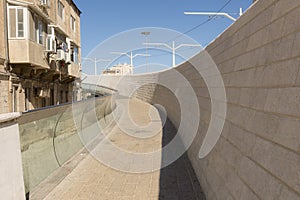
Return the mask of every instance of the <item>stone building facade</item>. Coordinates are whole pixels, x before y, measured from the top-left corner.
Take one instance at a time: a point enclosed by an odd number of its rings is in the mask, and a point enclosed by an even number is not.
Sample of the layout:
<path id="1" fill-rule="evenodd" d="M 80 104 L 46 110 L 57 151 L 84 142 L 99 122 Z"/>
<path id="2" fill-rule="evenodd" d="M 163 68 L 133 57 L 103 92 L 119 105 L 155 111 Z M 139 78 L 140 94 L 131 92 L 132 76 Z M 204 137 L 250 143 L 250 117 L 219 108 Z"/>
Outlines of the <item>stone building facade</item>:
<path id="1" fill-rule="evenodd" d="M 133 66 L 126 63 L 122 64 L 119 64 L 112 67 L 103 71 L 102 74 L 107 75 L 121 75 L 119 76 L 129 75 L 133 74 Z"/>
<path id="2" fill-rule="evenodd" d="M 6 0 L 1 1 L 0 24 L 4 31 L 0 33 L 0 59 L 1 87 L 0 98 L 3 103 L 0 107 L 0 113 L 25 111 L 70 102 L 78 99 L 78 91 L 81 73 L 80 60 L 80 11 L 72 0 Z"/>
<path id="3" fill-rule="evenodd" d="M 7 57 L 8 55 L 6 47 L 7 45 L 7 37 L 5 33 L 5 31 L 0 31 L 0 89 L 1 87 L 0 98 L 1 103 L 0 106 L 0 112 L 5 113 L 5 112 L 9 112 L 10 104 L 9 105 L 10 100 L 9 91 L 9 78 L 10 78 L 9 74 L 5 69 L 7 65 Z M 4 1 L 0 1 L 0 28 L 1 30 L 5 30 L 6 23 L 5 16 L 6 5 L 5 5 Z"/>

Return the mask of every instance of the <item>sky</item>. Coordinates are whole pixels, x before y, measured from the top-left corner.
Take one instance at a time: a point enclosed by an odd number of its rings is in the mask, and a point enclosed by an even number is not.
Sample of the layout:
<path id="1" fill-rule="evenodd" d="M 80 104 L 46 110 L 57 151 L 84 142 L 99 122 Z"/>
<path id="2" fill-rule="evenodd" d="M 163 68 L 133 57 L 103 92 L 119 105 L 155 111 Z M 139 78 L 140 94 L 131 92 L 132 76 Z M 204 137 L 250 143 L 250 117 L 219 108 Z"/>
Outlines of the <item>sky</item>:
<path id="1" fill-rule="evenodd" d="M 118 45 L 128 45 L 128 43 L 122 42 L 127 37 L 124 31 L 136 34 L 136 42 L 140 42 L 141 48 L 146 39 L 139 31 L 150 31 L 146 27 L 157 27 L 169 30 L 158 32 L 152 30 L 148 38 L 148 42 L 157 42 L 158 38 L 157 35 L 164 35 L 164 37 L 160 38 L 160 42 L 164 42 L 171 46 L 173 39 L 177 45 L 184 43 L 189 39 L 185 41 L 180 38 L 176 38 L 176 35 L 183 33 L 197 26 L 208 19 L 208 16 L 190 15 L 184 15 L 184 11 L 194 11 L 217 12 L 230 0 L 148 0 L 105 0 L 73 0 L 82 12 L 81 17 L 81 56 L 84 57 L 110 60 L 114 60 L 106 63 L 102 62 L 97 62 L 97 68 L 98 72 L 107 67 L 115 64 L 118 62 L 125 62 L 129 63 L 130 59 L 125 56 L 114 57 L 117 55 L 104 54 L 101 50 L 96 53 L 97 48 L 104 48 L 103 43 L 108 40 L 113 40 L 114 36 L 123 34 L 123 40 L 119 38 L 115 43 L 114 48 L 119 51 Z M 197 43 L 201 44 L 204 47 L 212 41 L 234 22 L 227 18 L 217 18 L 210 21 L 188 33 L 184 37 L 193 39 Z M 171 55 L 159 56 L 163 50 L 159 50 L 151 49 L 149 45 L 147 50 L 134 51 L 136 49 L 127 48 L 121 48 L 122 51 L 138 53 L 149 54 L 149 57 L 136 57 L 136 65 L 148 65 L 149 63 L 158 63 L 168 66 L 172 65 Z M 231 0 L 229 4 L 221 11 L 231 13 L 233 17 L 238 18 L 239 8 L 243 8 L 244 12 L 251 4 L 253 0 Z M 82 64 L 84 72 L 90 74 L 94 73 L 94 64 L 86 59 Z M 176 58 L 178 63 L 182 60 Z M 133 29 L 139 29 L 134 33 Z M 161 60 L 167 60 L 164 64 Z M 169 33 L 170 37 L 166 37 Z"/>

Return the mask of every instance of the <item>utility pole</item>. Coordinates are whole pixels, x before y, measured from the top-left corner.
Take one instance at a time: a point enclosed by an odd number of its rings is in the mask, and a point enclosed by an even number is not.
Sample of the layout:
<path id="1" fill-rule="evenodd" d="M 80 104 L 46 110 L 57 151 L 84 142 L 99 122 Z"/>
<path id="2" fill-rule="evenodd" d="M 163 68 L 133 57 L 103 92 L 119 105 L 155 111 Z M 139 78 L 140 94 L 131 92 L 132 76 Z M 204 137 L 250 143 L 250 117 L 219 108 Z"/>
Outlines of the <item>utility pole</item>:
<path id="1" fill-rule="evenodd" d="M 146 43 L 148 43 L 148 37 L 150 34 L 150 32 L 149 31 L 145 31 L 140 33 L 145 36 L 146 40 Z M 146 57 L 146 72 L 148 72 L 148 57 Z M 148 46 L 146 46 L 146 54 L 148 54 Z"/>
<path id="2" fill-rule="evenodd" d="M 163 46 L 171 50 L 172 52 L 172 67 L 175 67 L 176 65 L 176 50 L 177 50 L 182 47 L 199 47 L 202 45 L 196 44 L 181 44 L 176 47 L 175 45 L 175 41 L 173 41 L 172 44 L 172 46 L 167 45 L 169 44 L 163 43 L 144 43 L 144 45 L 161 46 Z"/>
<path id="3" fill-rule="evenodd" d="M 100 59 L 94 58 L 95 59 L 84 57 L 86 58 L 82 58 L 83 60 L 87 60 L 93 62 L 94 62 L 94 75 L 97 75 L 97 63 L 100 62 L 110 62 L 111 60 Z"/>
<path id="4" fill-rule="evenodd" d="M 133 55 L 133 53 L 131 50 L 130 54 L 123 52 L 111 52 L 111 54 L 122 55 L 124 55 L 130 58 L 130 64 L 133 68 L 133 59 L 138 56 L 143 56 L 147 57 L 151 55 L 147 54 L 137 54 Z"/>

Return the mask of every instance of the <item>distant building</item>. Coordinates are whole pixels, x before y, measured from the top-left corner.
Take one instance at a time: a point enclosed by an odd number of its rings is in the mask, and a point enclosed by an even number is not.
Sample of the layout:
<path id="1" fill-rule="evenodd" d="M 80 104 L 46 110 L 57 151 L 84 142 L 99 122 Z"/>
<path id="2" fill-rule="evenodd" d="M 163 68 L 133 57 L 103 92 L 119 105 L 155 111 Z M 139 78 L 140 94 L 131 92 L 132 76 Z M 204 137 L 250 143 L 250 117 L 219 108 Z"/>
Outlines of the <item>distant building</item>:
<path id="1" fill-rule="evenodd" d="M 69 102 L 78 96 L 76 87 L 80 86 L 79 82 L 81 74 L 80 59 L 80 11 L 72 0 L 1 0 L 0 7 L 0 23 L 1 27 L 0 38 L 0 74 L 1 102 L 0 113 L 10 112 L 23 111 Z"/>
<path id="2" fill-rule="evenodd" d="M 122 64 L 119 64 L 112 67 L 103 71 L 102 74 L 109 75 L 120 75 L 120 76 L 124 75 L 128 75 L 133 74 L 133 66 L 126 63 Z"/>

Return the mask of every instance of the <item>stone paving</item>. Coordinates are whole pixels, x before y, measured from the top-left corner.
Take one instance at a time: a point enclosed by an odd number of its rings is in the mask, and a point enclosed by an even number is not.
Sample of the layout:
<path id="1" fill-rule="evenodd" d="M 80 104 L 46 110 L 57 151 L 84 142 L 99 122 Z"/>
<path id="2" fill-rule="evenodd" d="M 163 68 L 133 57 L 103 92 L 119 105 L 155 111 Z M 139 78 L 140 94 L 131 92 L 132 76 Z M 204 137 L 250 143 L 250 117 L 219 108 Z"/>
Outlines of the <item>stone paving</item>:
<path id="1" fill-rule="evenodd" d="M 96 147 L 96 151 L 88 155 L 43 199 L 50 200 L 68 200 L 72 199 L 81 200 L 88 200 L 92 199 L 97 200 L 107 199 L 112 200 L 120 200 L 124 199 L 137 200 L 155 200 L 159 199 L 174 200 L 190 200 L 197 199 L 201 200 L 205 198 L 193 169 L 186 154 L 183 154 L 177 161 L 162 169 L 153 171 L 146 173 L 131 173 L 124 171 L 116 170 L 102 163 L 96 159 L 95 152 L 99 151 Z M 156 149 L 160 148 L 165 145 L 173 138 L 176 131 L 171 123 L 167 121 L 164 127 L 154 134 L 144 139 L 137 139 L 131 135 L 126 134 L 121 126 L 116 126 L 108 136 L 109 140 L 117 146 L 126 150 L 126 151 L 143 153 L 152 152 Z M 145 126 L 149 120 L 153 120 L 153 116 L 157 118 L 158 112 L 150 105 L 138 100 L 131 100 L 129 112 L 134 122 L 140 126 Z M 164 157 L 162 155 L 159 162 L 163 161 Z M 138 130 L 139 135 L 144 133 Z M 130 164 L 128 169 L 130 172 Z"/>

